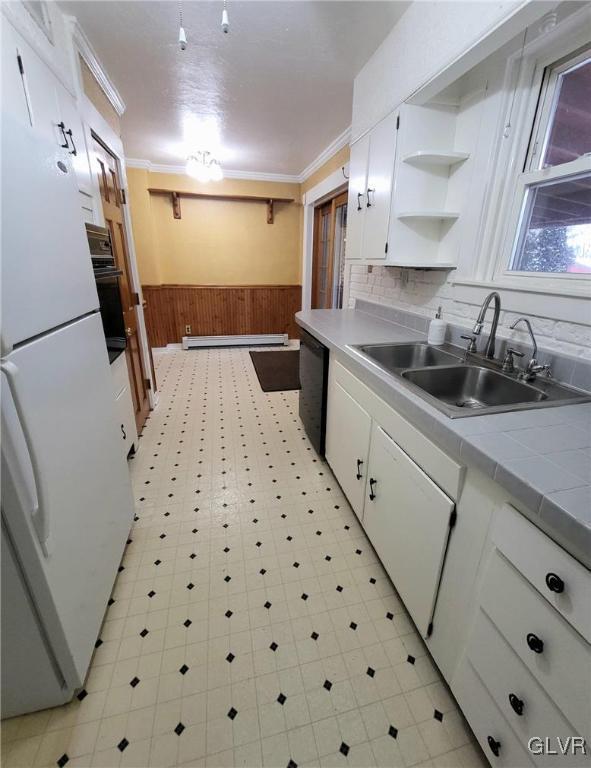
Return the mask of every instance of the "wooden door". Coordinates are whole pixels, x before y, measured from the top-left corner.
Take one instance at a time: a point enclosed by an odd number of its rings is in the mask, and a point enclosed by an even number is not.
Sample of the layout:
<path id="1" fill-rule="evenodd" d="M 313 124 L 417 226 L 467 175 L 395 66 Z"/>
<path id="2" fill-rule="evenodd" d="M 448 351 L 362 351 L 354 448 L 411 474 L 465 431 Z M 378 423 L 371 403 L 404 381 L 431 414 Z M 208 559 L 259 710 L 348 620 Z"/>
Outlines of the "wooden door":
<path id="1" fill-rule="evenodd" d="M 429 634 L 449 535 L 453 521 L 454 503 L 380 427 L 374 424 L 372 431 L 366 490 L 363 524 L 368 536 L 420 633 L 426 638 Z"/>
<path id="2" fill-rule="evenodd" d="M 338 297 L 343 293 L 339 289 L 342 283 L 344 264 L 344 249 L 346 234 L 347 193 L 344 192 L 315 209 L 313 253 L 312 288 L 312 308 L 319 309 L 340 308 Z"/>
<path id="3" fill-rule="evenodd" d="M 328 394 L 326 440 L 326 457 L 332 470 L 356 515 L 361 520 L 363 516 L 363 511 L 372 418 L 345 390 L 342 386 L 331 377 Z"/>
<path id="4" fill-rule="evenodd" d="M 137 320 L 136 307 L 139 301 L 139 295 L 133 291 L 133 283 L 125 230 L 122 208 L 123 197 L 117 160 L 101 142 L 93 134 L 93 154 L 94 170 L 98 175 L 99 184 L 105 224 L 110 231 L 114 256 L 118 268 L 122 270 L 120 281 L 120 288 L 127 339 L 126 355 L 130 382 L 130 389 L 134 408 L 137 429 L 139 434 L 149 413 L 148 383 L 141 356 Z"/>

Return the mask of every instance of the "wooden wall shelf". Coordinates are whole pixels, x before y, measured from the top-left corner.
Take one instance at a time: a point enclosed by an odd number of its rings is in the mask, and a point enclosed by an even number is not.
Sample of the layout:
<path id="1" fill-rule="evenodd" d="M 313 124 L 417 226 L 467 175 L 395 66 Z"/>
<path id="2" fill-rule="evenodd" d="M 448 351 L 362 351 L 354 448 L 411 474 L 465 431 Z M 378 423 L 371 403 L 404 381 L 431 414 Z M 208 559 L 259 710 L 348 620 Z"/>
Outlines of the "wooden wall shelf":
<path id="1" fill-rule="evenodd" d="M 178 191 L 156 188 L 148 188 L 149 194 L 164 196 L 170 197 L 173 211 L 173 215 L 175 219 L 181 219 L 181 205 L 180 201 L 182 197 L 189 198 L 255 203 L 264 203 L 267 207 L 267 224 L 273 224 L 274 220 L 274 203 L 290 203 L 294 202 L 294 198 L 287 198 L 263 196 L 243 195 L 214 194 L 210 193 L 198 193 L 182 191 Z"/>

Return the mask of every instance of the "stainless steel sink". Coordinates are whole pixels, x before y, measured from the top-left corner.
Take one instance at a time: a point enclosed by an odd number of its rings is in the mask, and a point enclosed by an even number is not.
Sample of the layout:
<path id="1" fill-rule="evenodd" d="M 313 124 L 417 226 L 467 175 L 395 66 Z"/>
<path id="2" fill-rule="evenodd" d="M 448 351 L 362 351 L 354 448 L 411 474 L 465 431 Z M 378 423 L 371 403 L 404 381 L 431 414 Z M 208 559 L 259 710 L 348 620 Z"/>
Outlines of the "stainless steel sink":
<path id="1" fill-rule="evenodd" d="M 359 345 L 352 347 L 356 352 L 379 368 L 392 375 L 449 417 L 454 418 L 560 405 L 591 402 L 591 396 L 583 392 L 561 384 L 546 376 L 538 376 L 533 383 L 526 383 L 518 379 L 517 371 L 513 374 L 502 373 L 498 362 L 477 354 L 466 354 L 463 349 L 446 343 L 443 347 L 435 347 L 423 342 L 407 343 L 390 343 Z"/>
<path id="2" fill-rule="evenodd" d="M 361 345 L 357 347 L 362 353 L 376 362 L 381 367 L 390 371 L 456 364 L 461 360 L 461 355 L 455 355 L 424 343 L 407 343 L 393 344 L 383 343 L 385 344 Z"/>
<path id="3" fill-rule="evenodd" d="M 460 365 L 445 367 L 402 371 L 402 377 L 448 406 L 459 409 L 475 409 L 538 402 L 548 399 L 547 394 L 531 385 L 513 379 L 499 372 L 484 367 L 472 365 Z"/>

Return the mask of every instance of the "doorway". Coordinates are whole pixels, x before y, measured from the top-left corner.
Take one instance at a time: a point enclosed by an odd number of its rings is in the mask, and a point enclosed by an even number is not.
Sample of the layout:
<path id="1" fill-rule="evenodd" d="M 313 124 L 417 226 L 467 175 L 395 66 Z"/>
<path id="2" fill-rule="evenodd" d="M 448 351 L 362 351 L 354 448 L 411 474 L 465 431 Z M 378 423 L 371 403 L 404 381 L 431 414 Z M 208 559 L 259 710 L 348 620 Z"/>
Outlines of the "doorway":
<path id="1" fill-rule="evenodd" d="M 127 246 L 127 242 L 122 207 L 124 200 L 117 158 L 109 150 L 93 133 L 93 154 L 98 181 L 105 223 L 110 232 L 114 257 L 117 267 L 122 273 L 119 282 L 127 340 L 126 354 L 131 393 L 135 414 L 136 426 L 139 434 L 143 427 L 149 411 L 148 380 L 145 373 L 140 351 L 140 342 L 137 323 L 136 306 L 139 302 L 139 295 L 133 291 L 133 281 Z"/>
<path id="2" fill-rule="evenodd" d="M 347 192 L 343 192 L 317 206 L 314 211 L 313 258 L 312 271 L 312 309 L 319 309 L 342 308 L 343 295 L 347 220 Z"/>

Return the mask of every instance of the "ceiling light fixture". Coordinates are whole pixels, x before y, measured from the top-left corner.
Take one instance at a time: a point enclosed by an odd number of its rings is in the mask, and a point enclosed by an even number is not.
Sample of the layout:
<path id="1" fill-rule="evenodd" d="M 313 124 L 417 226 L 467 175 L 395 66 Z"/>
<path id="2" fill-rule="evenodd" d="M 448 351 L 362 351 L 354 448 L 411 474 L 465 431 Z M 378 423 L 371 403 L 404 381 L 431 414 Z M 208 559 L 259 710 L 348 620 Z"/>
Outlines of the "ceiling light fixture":
<path id="1" fill-rule="evenodd" d="M 179 21 L 180 25 L 179 32 L 179 36 L 178 40 L 181 52 L 185 50 L 187 46 L 187 40 L 185 31 L 183 25 L 183 19 L 182 2 L 179 1 Z"/>
<path id="2" fill-rule="evenodd" d="M 226 0 L 223 0 L 223 6 L 221 26 L 223 33 L 227 34 L 229 31 L 229 19 L 226 4 Z"/>
<path id="3" fill-rule="evenodd" d="M 198 151 L 187 158 L 186 170 L 187 174 L 201 182 L 206 183 L 210 181 L 221 181 L 223 178 L 223 172 L 218 160 L 213 157 L 209 151 Z"/>

